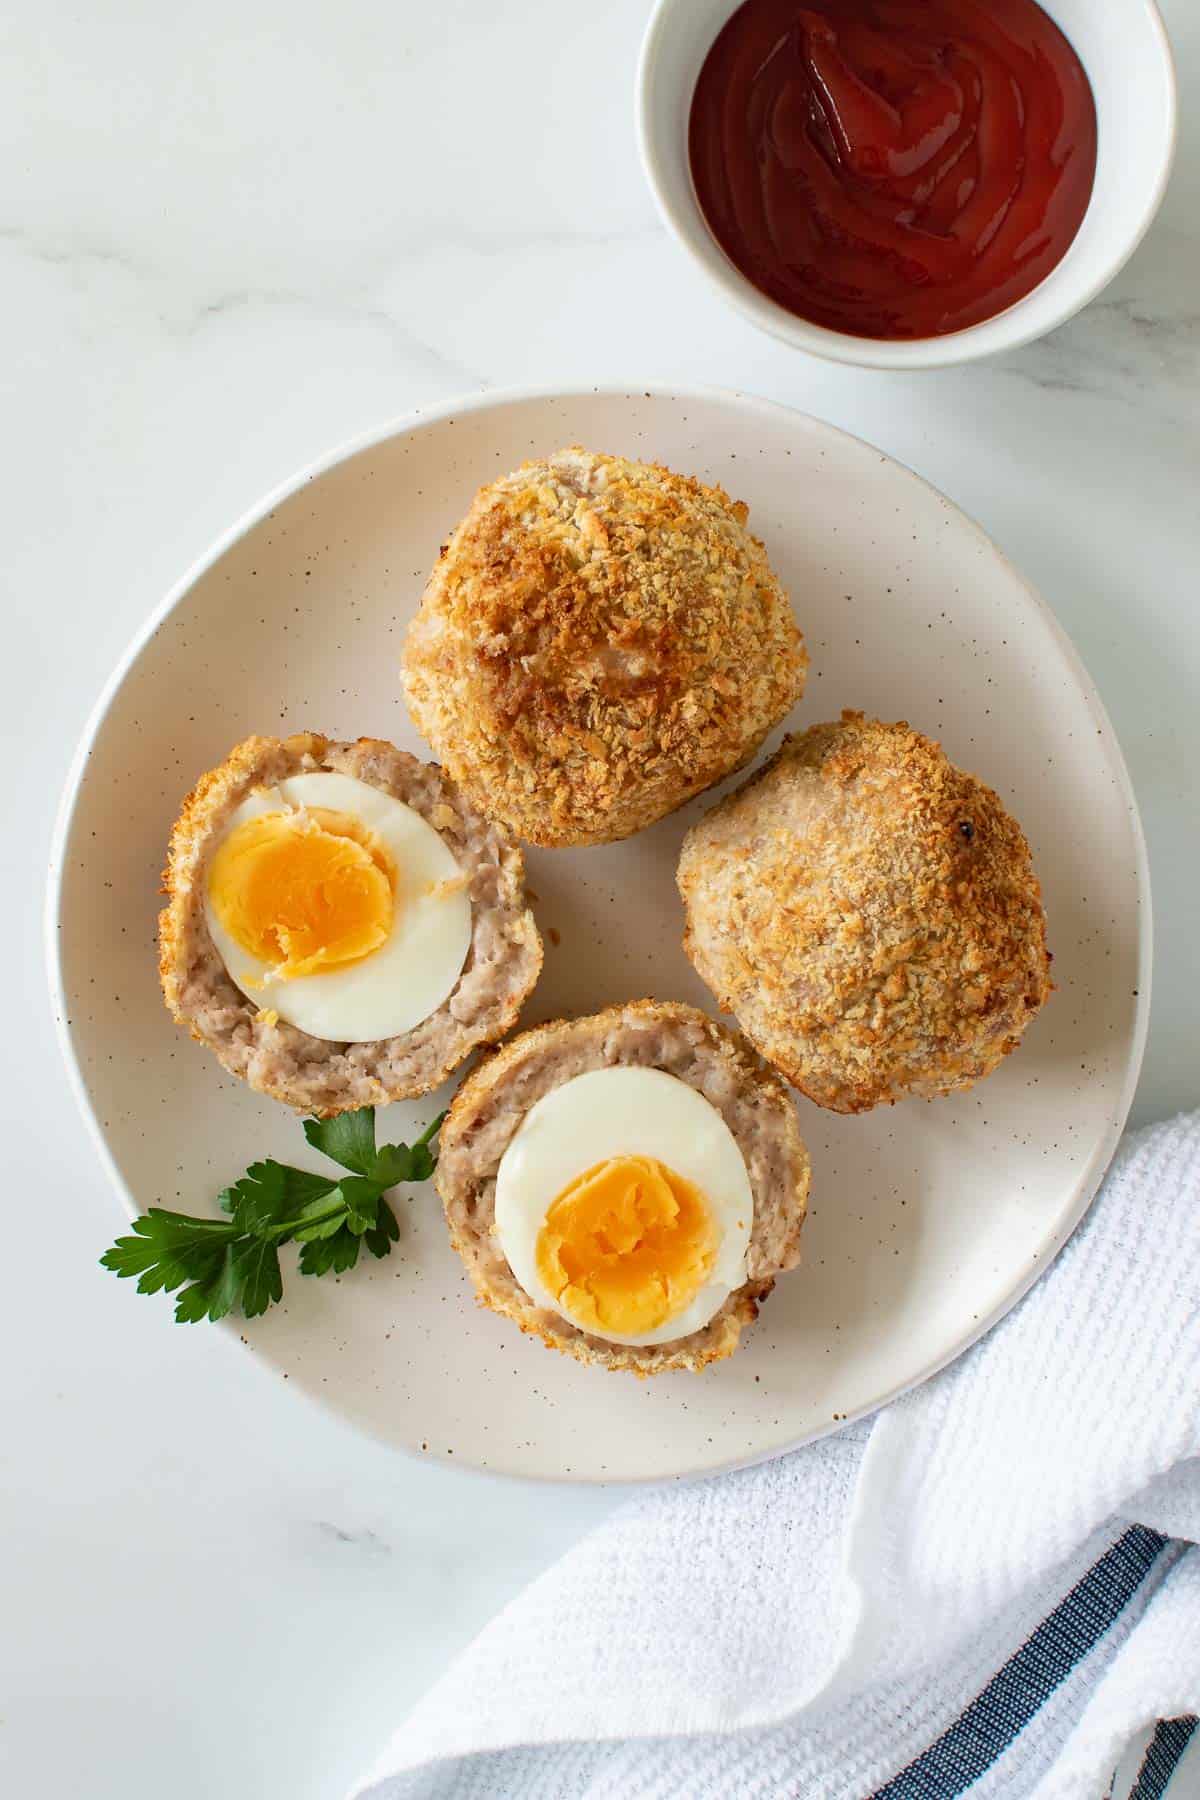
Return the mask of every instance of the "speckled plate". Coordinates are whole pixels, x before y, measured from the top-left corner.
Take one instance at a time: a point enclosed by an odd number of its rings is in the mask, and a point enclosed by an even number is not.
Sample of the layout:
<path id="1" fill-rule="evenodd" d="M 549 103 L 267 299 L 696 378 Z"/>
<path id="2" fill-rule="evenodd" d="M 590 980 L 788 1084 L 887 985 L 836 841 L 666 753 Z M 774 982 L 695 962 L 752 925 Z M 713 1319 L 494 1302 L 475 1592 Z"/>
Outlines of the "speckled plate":
<path id="1" fill-rule="evenodd" d="M 847 705 L 914 722 L 999 790 L 1024 824 L 1044 884 L 1059 991 L 1005 1067 L 969 1095 L 846 1118 L 797 1101 L 815 1172 L 804 1268 L 782 1279 L 742 1352 L 706 1372 L 643 1383 L 575 1365 L 474 1305 L 430 1188 L 399 1201 L 403 1238 L 390 1260 L 314 1283 L 286 1269 L 284 1303 L 240 1332 L 250 1351 L 368 1430 L 415 1453 L 524 1476 L 598 1481 L 682 1477 L 771 1456 L 875 1407 L 948 1362 L 1012 1305 L 1054 1255 L 1085 1211 L 1125 1120 L 1142 1051 L 1148 1005 L 1149 909 L 1144 843 L 1121 753 L 1090 681 L 1050 612 L 976 525 L 902 466 L 823 423 L 748 396 L 639 390 L 488 395 L 410 419 L 307 470 L 234 528 L 170 596 L 110 681 L 86 733 L 65 799 L 50 890 L 50 964 L 70 1073 L 124 1206 L 207 1209 L 221 1186 L 264 1152 L 309 1161 L 294 1118 L 233 1080 L 172 1026 L 158 996 L 154 933 L 163 850 L 183 792 L 245 734 L 312 728 L 334 735 L 376 734 L 425 755 L 398 694 L 399 642 L 437 548 L 480 482 L 532 454 L 577 441 L 716 479 L 744 500 L 792 597 L 813 658 L 809 689 L 792 725 L 826 720 Z M 697 804 L 617 847 L 529 856 L 548 958 L 525 1023 L 644 995 L 712 1004 L 683 956 L 673 865 Z M 434 1103 L 388 1108 L 387 1135 L 408 1137 Z"/>

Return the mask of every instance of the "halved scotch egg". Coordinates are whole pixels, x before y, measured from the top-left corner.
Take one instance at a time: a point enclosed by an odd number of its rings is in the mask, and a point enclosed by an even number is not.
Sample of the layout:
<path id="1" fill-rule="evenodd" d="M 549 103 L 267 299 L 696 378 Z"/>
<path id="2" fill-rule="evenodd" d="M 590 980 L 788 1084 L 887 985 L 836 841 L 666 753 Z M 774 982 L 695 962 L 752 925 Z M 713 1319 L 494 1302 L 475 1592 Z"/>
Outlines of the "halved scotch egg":
<path id="1" fill-rule="evenodd" d="M 455 1069 L 477 1045 L 493 1043 L 511 1027 L 540 970 L 543 948 L 525 899 L 523 857 L 506 833 L 471 807 L 444 773 L 377 739 L 343 743 L 305 733 L 285 739 L 252 736 L 198 782 L 173 830 L 164 880 L 168 902 L 160 917 L 160 974 L 167 1007 L 234 1074 L 287 1104 L 323 1115 L 426 1093 Z"/>
<path id="2" fill-rule="evenodd" d="M 808 1158 L 788 1089 L 741 1037 L 687 1005 L 646 1000 L 529 1030 L 499 1049 L 464 1081 L 442 1128 L 436 1179 L 455 1248 L 463 1258 L 480 1300 L 553 1347 L 586 1362 L 645 1375 L 683 1368 L 696 1370 L 732 1352 L 780 1273 L 796 1265 L 810 1179 Z"/>

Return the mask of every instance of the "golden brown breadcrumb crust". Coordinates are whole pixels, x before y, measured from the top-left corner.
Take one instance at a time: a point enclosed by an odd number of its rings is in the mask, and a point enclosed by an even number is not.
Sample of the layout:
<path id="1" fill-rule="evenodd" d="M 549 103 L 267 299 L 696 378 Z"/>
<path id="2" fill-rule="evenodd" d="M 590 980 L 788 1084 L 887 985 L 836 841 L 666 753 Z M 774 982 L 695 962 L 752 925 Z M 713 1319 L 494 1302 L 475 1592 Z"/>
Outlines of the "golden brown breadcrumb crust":
<path id="1" fill-rule="evenodd" d="M 690 1006 L 644 999 L 616 1006 L 586 1018 L 554 1021 L 526 1031 L 488 1054 L 461 1083 L 442 1128 L 436 1178 L 453 1244 L 466 1265 L 480 1302 L 515 1321 L 522 1331 L 585 1363 L 644 1377 L 674 1370 L 697 1371 L 733 1353 L 780 1273 L 796 1265 L 810 1182 L 810 1165 L 788 1089 L 742 1037 Z M 624 1062 L 663 1069 L 694 1086 L 723 1114 L 745 1158 L 755 1204 L 747 1279 L 705 1327 L 676 1342 L 643 1346 L 618 1345 L 580 1330 L 556 1314 L 538 1307 L 516 1281 L 493 1232 L 495 1177 L 502 1154 L 529 1108 L 545 1093 L 580 1071 Z"/>
<path id="2" fill-rule="evenodd" d="M 283 739 L 253 735 L 235 747 L 223 763 L 203 775 L 185 799 L 171 837 L 162 885 L 167 902 L 159 918 L 159 973 L 164 999 L 175 1020 L 215 1053 L 224 1066 L 255 1089 L 298 1109 L 322 1116 L 426 1093 L 443 1081 L 477 1045 L 493 1043 L 511 1028 L 541 969 L 542 944 L 524 897 L 524 857 L 501 829 L 479 817 L 436 765 L 423 764 L 385 741 L 362 738 L 350 744 L 303 732 Z M 208 931 L 204 901 L 209 859 L 229 817 L 253 788 L 328 767 L 370 783 L 411 805 L 444 837 L 472 886 L 472 945 L 456 990 L 426 1021 L 399 1037 L 371 1043 L 340 1043 L 314 1038 L 247 999 L 230 978 Z M 488 984 L 491 969 L 503 972 Z"/>
<path id="3" fill-rule="evenodd" d="M 747 508 L 719 489 L 667 469 L 572 447 L 482 487 L 437 561 L 406 640 L 403 680 L 411 715 L 446 767 L 479 807 L 534 845 L 555 846 L 611 842 L 641 830 L 745 763 L 802 693 L 808 660 L 787 597 L 770 569 L 763 545 L 746 530 Z"/>
<path id="4" fill-rule="evenodd" d="M 773 759 L 690 831 L 681 852 L 677 880 L 686 910 L 685 950 L 723 1009 L 733 1013 L 755 1046 L 812 1100 L 835 1111 L 856 1112 L 912 1094 L 927 1097 L 969 1088 L 1011 1052 L 1052 989 L 1041 893 L 1025 837 L 992 789 L 950 763 L 938 744 L 903 723 L 886 724 L 849 712 L 787 740 Z"/>

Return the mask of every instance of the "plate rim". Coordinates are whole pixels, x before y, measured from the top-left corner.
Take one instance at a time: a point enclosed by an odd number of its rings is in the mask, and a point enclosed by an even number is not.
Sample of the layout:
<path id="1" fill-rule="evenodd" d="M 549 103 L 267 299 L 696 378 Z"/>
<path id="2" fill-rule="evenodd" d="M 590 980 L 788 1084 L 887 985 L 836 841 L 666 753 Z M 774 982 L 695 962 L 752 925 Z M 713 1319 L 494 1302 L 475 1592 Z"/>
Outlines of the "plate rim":
<path id="1" fill-rule="evenodd" d="M 948 508 L 1019 586 L 1048 629 L 1107 740 L 1115 777 L 1133 829 L 1138 893 L 1137 1004 L 1123 1085 L 1112 1117 L 1077 1180 L 1074 1195 L 1046 1249 L 1001 1300 L 917 1372 L 846 1415 L 778 1445 L 696 1469 L 610 1479 L 582 1472 L 567 1474 L 522 1473 L 413 1449 L 381 1434 L 313 1391 L 295 1390 L 300 1397 L 358 1435 L 418 1463 L 434 1462 L 479 1476 L 536 1486 L 647 1487 L 713 1477 L 773 1460 L 833 1434 L 889 1406 L 952 1364 L 1013 1310 L 1053 1264 L 1090 1209 L 1125 1130 L 1142 1067 L 1148 1033 L 1153 981 L 1153 908 L 1147 844 L 1140 809 L 1120 740 L 1082 657 L 1046 599 L 974 517 L 908 464 L 866 439 L 816 415 L 762 395 L 714 383 L 628 382 L 519 384 L 478 389 L 405 412 L 343 440 L 274 485 L 194 559 L 130 638 L 88 713 L 68 766 L 52 830 L 43 913 L 43 947 L 55 1035 L 75 1101 L 111 1187 L 129 1219 L 141 1210 L 117 1166 L 85 1082 L 69 1020 L 60 944 L 66 849 L 74 827 L 85 770 L 96 739 L 124 682 L 156 632 L 208 571 L 279 506 L 341 464 L 384 443 L 445 419 L 528 401 L 580 400 L 598 397 L 710 402 L 785 416 L 872 453 L 899 470 Z"/>

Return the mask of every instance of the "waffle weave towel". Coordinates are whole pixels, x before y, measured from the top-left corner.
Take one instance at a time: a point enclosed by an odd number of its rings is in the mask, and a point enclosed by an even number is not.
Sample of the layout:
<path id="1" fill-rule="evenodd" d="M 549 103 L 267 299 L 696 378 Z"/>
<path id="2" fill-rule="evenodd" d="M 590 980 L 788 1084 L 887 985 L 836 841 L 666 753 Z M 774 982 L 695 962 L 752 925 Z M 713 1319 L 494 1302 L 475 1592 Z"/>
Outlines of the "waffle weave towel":
<path id="1" fill-rule="evenodd" d="M 1127 1136 L 1086 1221 L 1038 1285 L 980 1344 L 940 1375 L 870 1420 L 766 1466 L 639 1496 L 562 1559 L 493 1621 L 399 1729 L 359 1793 L 360 1800 L 941 1800 L 969 1791 L 974 1800 L 1099 1800 L 1139 1732 L 1148 1747 L 1133 1781 L 1138 1800 L 1163 1794 L 1200 1709 L 1200 1113 Z"/>

